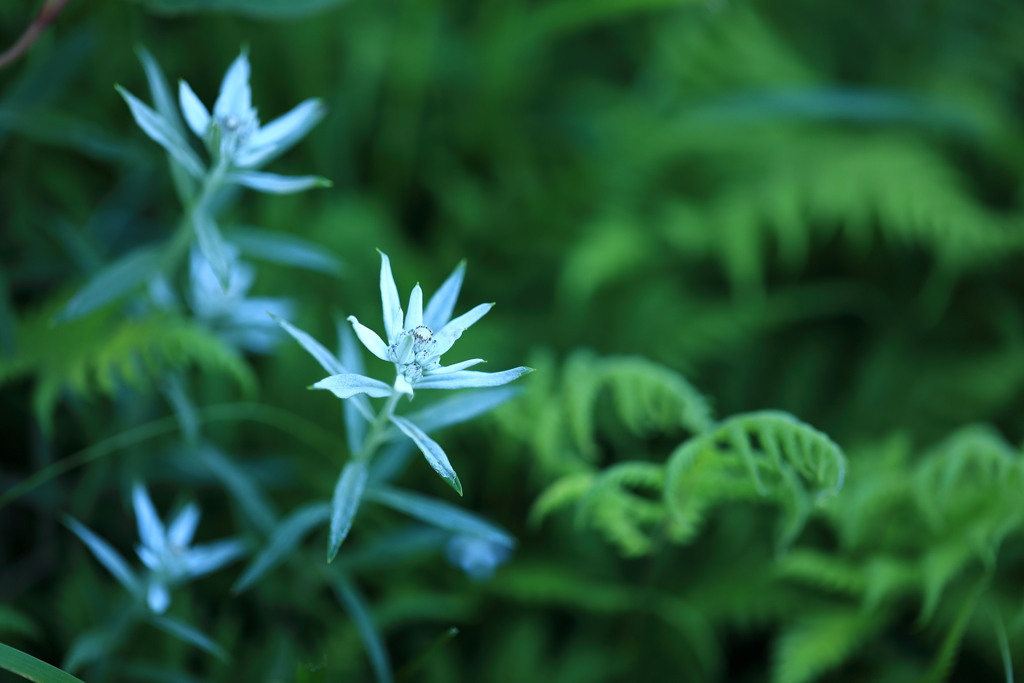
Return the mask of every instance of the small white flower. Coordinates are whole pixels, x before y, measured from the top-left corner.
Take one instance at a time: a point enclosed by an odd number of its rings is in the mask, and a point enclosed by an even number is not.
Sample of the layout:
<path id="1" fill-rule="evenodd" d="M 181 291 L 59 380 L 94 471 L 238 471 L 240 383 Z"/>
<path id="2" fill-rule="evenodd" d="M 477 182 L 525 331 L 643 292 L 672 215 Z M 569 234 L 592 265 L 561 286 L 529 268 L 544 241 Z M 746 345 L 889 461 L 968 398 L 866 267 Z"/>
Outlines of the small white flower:
<path id="1" fill-rule="evenodd" d="M 491 578 L 496 568 L 508 561 L 512 553 L 512 549 L 506 545 L 501 544 L 480 537 L 467 534 L 456 534 L 451 537 L 446 544 L 445 553 L 447 560 L 453 565 L 460 568 L 473 580 L 480 581 Z"/>
<path id="2" fill-rule="evenodd" d="M 195 546 L 190 545 L 200 518 L 199 507 L 192 503 L 185 507 L 165 529 L 144 486 L 136 483 L 133 488 L 133 501 L 141 543 L 136 548 L 139 557 L 150 571 L 145 580 L 140 580 L 118 552 L 106 542 L 74 519 L 68 518 L 67 523 L 70 529 L 83 540 L 97 559 L 132 593 L 140 597 L 144 594 L 147 604 L 154 613 L 163 614 L 170 604 L 170 588 L 176 585 L 211 572 L 222 567 L 241 556 L 244 548 L 239 540 L 231 539 Z"/>
<path id="3" fill-rule="evenodd" d="M 417 283 L 410 295 L 407 315 L 402 311 L 388 256 L 382 252 L 382 264 L 380 281 L 386 342 L 372 330 L 362 324 L 353 316 L 349 317 L 357 336 L 367 349 L 380 359 L 393 363 L 396 369 L 395 391 L 412 396 L 414 389 L 451 389 L 494 386 L 508 383 L 531 370 L 525 366 L 493 374 L 465 370 L 484 361 L 478 358 L 464 361 L 447 366 L 441 365 L 441 356 L 449 351 L 462 334 L 492 308 L 494 304 L 480 304 L 461 316 L 451 318 L 464 276 L 465 266 L 460 264 L 424 308 L 422 290 Z M 348 393 L 355 388 L 349 377 L 335 376 L 342 379 L 327 378 L 313 386 Z"/>
<path id="4" fill-rule="evenodd" d="M 189 302 L 198 319 L 205 321 L 227 344 L 255 353 L 268 354 L 280 340 L 282 335 L 280 328 L 268 314 L 282 318 L 290 318 L 293 306 L 290 300 L 282 298 L 259 297 L 247 298 L 247 294 L 255 279 L 255 267 L 238 259 L 237 247 L 225 242 L 225 248 L 230 276 L 228 289 L 223 289 L 211 265 L 198 249 L 192 250 L 190 268 L 190 290 Z"/>
<path id="5" fill-rule="evenodd" d="M 188 128 L 202 140 L 216 163 L 218 182 L 239 184 L 261 192 L 276 193 L 290 193 L 330 185 L 329 181 L 317 176 L 283 176 L 254 170 L 284 152 L 305 136 L 325 114 L 325 107 L 319 99 L 307 99 L 284 115 L 262 127 L 252 101 L 249 80 L 251 67 L 244 50 L 227 70 L 211 114 L 185 80 L 179 82 L 179 100 L 182 113 Z M 149 137 L 164 147 L 183 168 L 196 179 L 202 179 L 210 173 L 185 139 L 179 122 L 169 120 L 122 88 L 118 87 L 138 124 Z"/>

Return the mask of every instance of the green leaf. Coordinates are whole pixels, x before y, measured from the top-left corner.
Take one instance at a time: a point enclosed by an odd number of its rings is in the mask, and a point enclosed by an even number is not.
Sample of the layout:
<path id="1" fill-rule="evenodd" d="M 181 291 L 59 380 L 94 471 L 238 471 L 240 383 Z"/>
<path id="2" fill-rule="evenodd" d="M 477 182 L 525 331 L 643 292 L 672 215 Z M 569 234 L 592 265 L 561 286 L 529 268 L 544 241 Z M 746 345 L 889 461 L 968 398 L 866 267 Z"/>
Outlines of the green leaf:
<path id="1" fill-rule="evenodd" d="M 485 388 L 457 393 L 442 399 L 418 411 L 403 416 L 417 425 L 423 432 L 427 433 L 465 422 L 484 414 L 502 405 L 523 392 L 521 387 L 507 387 Z"/>
<path id="2" fill-rule="evenodd" d="M 135 0 L 155 12 L 165 14 L 179 14 L 208 13 L 236 14 L 250 18 L 267 20 L 305 17 L 324 12 L 343 4 L 348 0 Z"/>
<path id="3" fill-rule="evenodd" d="M 271 536 L 267 545 L 255 558 L 231 589 L 232 593 L 237 595 L 250 587 L 267 572 L 285 560 L 314 528 L 330 519 L 330 506 L 325 503 L 320 502 L 309 504 L 297 510 L 280 522 Z"/>
<path id="4" fill-rule="evenodd" d="M 142 589 L 139 579 L 121 555 L 103 539 L 98 536 L 79 522 L 71 517 L 65 517 L 65 523 L 87 546 L 97 560 L 132 594 L 138 597 L 142 595 Z"/>
<path id="5" fill-rule="evenodd" d="M 775 652 L 775 663 L 772 679 L 774 683 L 806 683 L 818 679 L 820 675 L 842 664 L 870 634 L 878 617 L 857 609 L 843 610 L 838 609 L 799 619 L 785 630 L 776 643 Z"/>
<path id="6" fill-rule="evenodd" d="M 0 667 L 29 680 L 39 683 L 83 683 L 81 680 L 55 667 L 25 653 L 0 643 Z"/>
<path id="7" fill-rule="evenodd" d="M 230 458 L 207 443 L 199 452 L 199 456 L 205 466 L 216 476 L 235 499 L 247 516 L 261 531 L 269 533 L 277 523 L 276 516 L 254 481 L 244 469 Z"/>
<path id="8" fill-rule="evenodd" d="M 399 416 L 391 416 L 391 422 L 395 425 L 416 444 L 432 468 L 461 496 L 463 492 L 461 483 L 442 448 L 425 434 L 420 428 L 410 421 Z"/>
<path id="9" fill-rule="evenodd" d="M 148 245 L 132 251 L 106 266 L 91 278 L 89 282 L 72 297 L 60 313 L 54 318 L 54 322 L 67 322 L 86 315 L 91 312 L 130 293 L 143 284 L 157 271 L 160 265 L 163 245 Z"/>
<path id="10" fill-rule="evenodd" d="M 15 633 L 35 638 L 39 636 L 39 630 L 36 624 L 31 620 L 20 612 L 9 606 L 0 604 L 0 633 Z"/>
<path id="11" fill-rule="evenodd" d="M 171 635 L 195 646 L 211 654 L 224 662 L 229 662 L 228 653 L 214 641 L 193 626 L 179 619 L 165 615 L 151 615 L 148 619 L 149 623 Z"/>
<path id="12" fill-rule="evenodd" d="M 390 683 L 393 679 L 389 658 L 381 635 L 370 613 L 368 605 L 347 577 L 336 571 L 325 570 L 327 578 L 340 602 L 349 614 L 364 644 L 378 683 Z"/>
<path id="13" fill-rule="evenodd" d="M 212 216 L 202 207 L 197 207 L 192 214 L 192 221 L 195 232 L 196 240 L 200 250 L 211 266 L 222 287 L 226 290 L 230 283 L 230 265 L 224 243 L 218 227 Z"/>
<path id="14" fill-rule="evenodd" d="M 327 551 L 327 562 L 331 562 L 337 554 L 338 550 L 350 530 L 359 506 L 366 483 L 368 474 L 368 468 L 366 463 L 361 460 L 347 463 L 343 469 L 337 482 L 332 500 L 330 518 L 330 527 Z"/>
<path id="15" fill-rule="evenodd" d="M 224 231 L 226 238 L 233 244 L 237 246 L 244 255 L 279 264 L 293 266 L 336 276 L 342 271 L 341 261 L 324 248 L 296 236 L 252 227 L 233 227 Z"/>
<path id="16" fill-rule="evenodd" d="M 176 159 L 193 178 L 200 179 L 205 175 L 206 170 L 199 158 L 180 133 L 166 120 L 151 108 L 120 86 L 116 86 L 118 91 L 126 101 L 136 122 L 146 135 L 159 144 L 172 156 Z"/>
<path id="17" fill-rule="evenodd" d="M 516 540 L 506 531 L 474 514 L 444 502 L 399 489 L 383 486 L 378 486 L 365 490 L 364 499 L 383 504 L 437 527 L 457 533 L 470 534 L 511 548 L 516 546 Z"/>

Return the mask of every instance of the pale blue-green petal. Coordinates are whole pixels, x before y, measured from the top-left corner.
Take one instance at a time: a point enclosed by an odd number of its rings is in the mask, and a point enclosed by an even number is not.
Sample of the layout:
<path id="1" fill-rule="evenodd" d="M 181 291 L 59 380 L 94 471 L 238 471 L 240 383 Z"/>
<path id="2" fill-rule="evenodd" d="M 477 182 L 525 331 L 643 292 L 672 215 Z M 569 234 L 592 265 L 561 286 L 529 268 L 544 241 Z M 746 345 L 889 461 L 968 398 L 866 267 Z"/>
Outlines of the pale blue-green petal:
<path id="1" fill-rule="evenodd" d="M 179 85 L 179 102 L 185 121 L 196 136 L 204 138 L 209 127 L 211 117 L 207 109 L 185 80 L 180 80 Z"/>
<path id="2" fill-rule="evenodd" d="M 137 124 L 148 136 L 163 147 L 193 177 L 200 180 L 205 174 L 205 169 L 199 158 L 177 130 L 160 115 L 123 88 L 117 86 L 118 91 L 126 101 Z"/>
<path id="3" fill-rule="evenodd" d="M 255 148 L 248 146 L 239 151 L 232 162 L 236 168 L 253 168 L 258 167 L 268 161 L 278 153 L 278 148 L 273 145 L 262 146 L 264 147 Z"/>
<path id="4" fill-rule="evenodd" d="M 403 315 L 396 284 L 393 276 L 389 257 L 384 253 L 380 251 L 382 259 L 380 283 L 384 325 L 388 343 L 394 343 L 403 328 Z"/>
<path id="5" fill-rule="evenodd" d="M 448 366 L 440 366 L 429 371 L 426 376 L 430 377 L 454 373 L 476 365 L 485 362 L 483 359 L 471 359 Z"/>
<path id="6" fill-rule="evenodd" d="M 474 371 L 461 371 L 446 375 L 430 376 L 421 379 L 416 385 L 416 389 L 457 389 L 479 387 L 491 387 L 503 385 L 516 379 L 533 370 L 526 367 L 519 367 L 514 369 L 493 373 L 489 373 Z"/>
<path id="7" fill-rule="evenodd" d="M 328 187 L 332 184 L 327 179 L 317 176 L 287 176 L 257 171 L 236 171 L 226 175 L 226 182 L 239 184 L 258 191 L 275 194 L 287 194 L 299 192 L 318 187 Z"/>
<path id="8" fill-rule="evenodd" d="M 168 525 L 167 536 L 168 543 L 173 546 L 184 547 L 191 543 L 195 533 L 200 517 L 200 510 L 197 504 L 193 502 L 187 505 Z"/>
<path id="9" fill-rule="evenodd" d="M 372 353 L 381 360 L 388 361 L 388 346 L 375 332 L 360 323 L 354 315 L 347 318 L 361 343 Z"/>
<path id="10" fill-rule="evenodd" d="M 447 324 L 443 329 L 434 336 L 435 345 L 433 351 L 438 357 L 447 352 L 461 336 L 464 330 L 460 328 L 453 327 Z"/>
<path id="11" fill-rule="evenodd" d="M 413 289 L 410 295 L 408 308 L 404 324 L 407 329 L 413 329 L 423 324 L 423 310 L 422 289 L 418 283 Z"/>
<path id="12" fill-rule="evenodd" d="M 304 101 L 285 114 L 275 119 L 259 129 L 250 139 L 249 146 L 254 150 L 268 146 L 273 147 L 275 151 L 283 152 L 300 139 L 314 126 L 320 121 L 326 112 L 326 108 L 320 99 L 314 98 Z"/>
<path id="13" fill-rule="evenodd" d="M 160 571 L 163 567 L 163 566 L 159 558 L 148 548 L 140 544 L 136 546 L 136 551 L 138 556 L 146 567 L 153 571 Z"/>
<path id="14" fill-rule="evenodd" d="M 466 267 L 466 261 L 461 261 L 453 272 L 429 300 L 423 315 L 423 324 L 434 330 L 439 330 L 450 321 L 464 278 Z"/>
<path id="15" fill-rule="evenodd" d="M 240 540 L 234 539 L 227 539 L 211 543 L 199 545 L 188 550 L 182 558 L 189 575 L 195 577 L 209 573 L 218 569 L 241 557 L 244 553 L 244 547 Z"/>
<path id="16" fill-rule="evenodd" d="M 333 375 L 314 384 L 312 388 L 329 390 L 340 398 L 346 399 L 359 394 L 366 394 L 372 397 L 381 398 L 392 395 L 392 389 L 389 385 L 374 379 L 359 375 L 348 373 Z"/>
<path id="17" fill-rule="evenodd" d="M 104 540 L 73 518 L 65 516 L 65 523 L 86 545 L 99 562 L 131 593 L 137 596 L 141 596 L 141 586 L 137 577 L 123 557 Z"/>
<path id="18" fill-rule="evenodd" d="M 407 491 L 381 485 L 367 489 L 363 499 L 386 505 L 427 523 L 457 533 L 468 534 L 512 549 L 516 544 L 516 539 L 500 527 L 468 511 L 445 502 Z"/>
<path id="19" fill-rule="evenodd" d="M 466 313 L 453 319 L 444 326 L 441 331 L 442 333 L 450 329 L 466 330 L 486 314 L 495 305 L 491 303 L 485 303 L 477 306 Z"/>
<path id="20" fill-rule="evenodd" d="M 394 390 L 399 393 L 407 395 L 411 397 L 414 395 L 414 391 L 413 387 L 403 375 L 399 374 L 396 378 L 394 385 Z"/>
<path id="21" fill-rule="evenodd" d="M 238 117 L 246 116 L 251 108 L 251 90 L 249 85 L 250 71 L 250 65 L 245 51 L 243 51 L 230 66 L 223 79 L 218 97 L 214 106 L 214 114 L 217 118 L 232 115 Z"/>
<path id="22" fill-rule="evenodd" d="M 169 606 L 171 600 L 169 590 L 166 585 L 158 581 L 154 580 L 150 582 L 147 592 L 147 602 L 151 610 L 156 614 L 163 614 Z"/>
<path id="23" fill-rule="evenodd" d="M 458 493 L 462 496 L 462 486 L 443 449 L 412 422 L 399 416 L 391 416 L 391 421 L 417 445 L 432 468 Z"/>
<path id="24" fill-rule="evenodd" d="M 140 539 L 144 545 L 152 550 L 158 555 L 164 552 L 166 548 L 166 532 L 146 489 L 141 483 L 136 482 L 133 486 L 132 493 L 133 504 L 136 516 L 138 531 Z"/>
<path id="25" fill-rule="evenodd" d="M 332 499 L 329 535 L 327 550 L 327 561 L 331 562 L 335 557 L 342 543 L 350 530 L 359 506 L 364 488 L 367 480 L 368 471 L 367 464 L 363 461 L 351 461 L 344 467 L 336 485 Z"/>

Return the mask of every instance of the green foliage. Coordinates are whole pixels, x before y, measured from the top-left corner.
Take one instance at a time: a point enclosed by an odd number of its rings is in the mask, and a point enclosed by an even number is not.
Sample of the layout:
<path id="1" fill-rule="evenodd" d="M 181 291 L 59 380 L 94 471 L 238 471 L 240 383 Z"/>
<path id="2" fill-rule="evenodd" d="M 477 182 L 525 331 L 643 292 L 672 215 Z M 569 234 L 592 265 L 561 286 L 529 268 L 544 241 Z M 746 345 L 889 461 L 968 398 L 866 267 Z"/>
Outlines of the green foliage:
<path id="1" fill-rule="evenodd" d="M 65 392 L 78 399 L 100 396 L 114 397 L 121 388 L 152 390 L 166 371 L 194 366 L 203 372 L 222 374 L 234 380 L 244 393 L 251 395 L 255 390 L 256 381 L 251 369 L 236 352 L 211 333 L 192 322 L 172 315 L 160 315 L 124 320 L 117 314 L 97 315 L 63 324 L 55 330 L 52 320 L 53 307 L 47 307 L 21 320 L 17 330 L 18 352 L 0 362 L 0 385 L 26 376 L 35 378 L 32 402 L 36 417 L 48 432 L 52 427 L 52 413 Z"/>
<path id="2" fill-rule="evenodd" d="M 0 71 L 0 500 L 0 636 L 20 651 L 72 666 L 87 681 L 387 680 L 518 683 L 622 681 L 1008 681 L 1024 659 L 1022 457 L 1024 393 L 1024 194 L 1024 122 L 1020 107 L 1024 8 L 1010 0 L 964 2 L 583 0 L 472 2 L 464 0 L 139 0 L 69 4 L 21 59 Z M 224 193 L 214 201 L 222 236 L 257 266 L 253 297 L 291 297 L 291 321 L 321 341 L 335 339 L 334 319 L 379 320 L 374 247 L 390 253 L 397 271 L 433 290 L 464 257 L 474 299 L 500 305 L 459 341 L 467 357 L 537 367 L 520 395 L 487 418 L 477 417 L 512 394 L 456 396 L 445 406 L 424 390 L 405 414 L 443 433 L 467 495 L 460 500 L 393 446 L 368 470 L 365 503 L 341 516 L 331 539 L 328 504 L 347 455 L 337 406 L 304 389 L 325 375 L 294 343 L 261 357 L 243 355 L 183 313 L 156 312 L 144 286 L 159 267 L 180 295 L 187 278 L 177 196 L 194 199 L 197 185 L 133 124 L 115 82 L 171 117 L 179 77 L 212 103 L 223 70 L 244 44 L 251 58 L 254 102 L 265 122 L 304 98 L 323 97 L 329 113 L 273 170 L 330 177 L 334 188 L 292 198 Z M 134 530 L 125 492 L 134 478 L 149 482 L 162 510 L 199 498 L 211 538 L 243 533 L 253 554 L 245 565 L 206 577 L 175 594 L 170 624 L 191 624 L 230 665 L 153 627 L 125 628 L 118 603 L 125 593 L 58 523 L 70 513 L 127 554 Z M 490 581 L 472 582 L 444 559 L 452 533 L 517 548 Z M 0 51 L 14 42 L 38 7 L 0 2 Z M 329 568 L 322 553 L 356 519 Z M 261 403 L 223 405 L 259 385 Z"/>

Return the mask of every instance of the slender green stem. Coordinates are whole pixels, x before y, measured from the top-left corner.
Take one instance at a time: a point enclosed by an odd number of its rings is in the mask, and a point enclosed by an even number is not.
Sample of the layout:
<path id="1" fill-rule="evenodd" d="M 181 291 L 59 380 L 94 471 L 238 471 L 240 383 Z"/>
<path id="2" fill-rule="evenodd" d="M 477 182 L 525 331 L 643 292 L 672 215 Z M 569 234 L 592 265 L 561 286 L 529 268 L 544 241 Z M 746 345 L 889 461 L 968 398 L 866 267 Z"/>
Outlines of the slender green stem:
<path id="1" fill-rule="evenodd" d="M 393 415 L 398 402 L 403 394 L 394 391 L 374 419 L 358 453 L 354 454 L 354 458 L 361 461 L 370 461 L 375 454 L 379 446 L 383 443 L 385 435 L 390 425 L 390 419 Z"/>
<path id="2" fill-rule="evenodd" d="M 228 170 L 227 164 L 222 160 L 213 167 L 203 180 L 200 196 L 193 202 L 185 202 L 184 213 L 163 257 L 162 268 L 165 273 L 173 272 L 179 262 L 187 253 L 193 239 L 194 229 L 192 216 L 197 209 L 206 209 L 215 194 L 224 184 L 224 179 Z"/>

